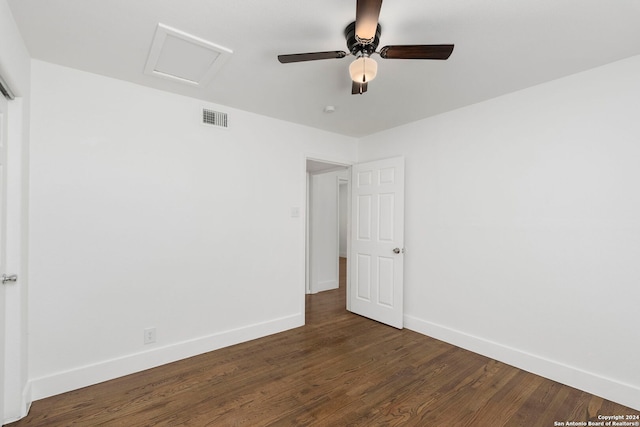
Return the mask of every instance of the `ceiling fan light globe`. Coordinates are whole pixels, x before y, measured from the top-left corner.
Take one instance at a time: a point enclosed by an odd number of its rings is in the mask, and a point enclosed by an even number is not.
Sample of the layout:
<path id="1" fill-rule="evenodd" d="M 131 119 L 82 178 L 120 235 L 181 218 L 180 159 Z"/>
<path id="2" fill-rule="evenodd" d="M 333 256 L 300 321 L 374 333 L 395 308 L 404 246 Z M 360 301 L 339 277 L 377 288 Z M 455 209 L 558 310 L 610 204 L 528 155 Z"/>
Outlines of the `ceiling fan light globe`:
<path id="1" fill-rule="evenodd" d="M 377 62 L 369 57 L 362 56 L 358 58 L 351 63 L 349 67 L 349 72 L 352 80 L 357 83 L 367 83 L 375 78 L 377 73 Z"/>

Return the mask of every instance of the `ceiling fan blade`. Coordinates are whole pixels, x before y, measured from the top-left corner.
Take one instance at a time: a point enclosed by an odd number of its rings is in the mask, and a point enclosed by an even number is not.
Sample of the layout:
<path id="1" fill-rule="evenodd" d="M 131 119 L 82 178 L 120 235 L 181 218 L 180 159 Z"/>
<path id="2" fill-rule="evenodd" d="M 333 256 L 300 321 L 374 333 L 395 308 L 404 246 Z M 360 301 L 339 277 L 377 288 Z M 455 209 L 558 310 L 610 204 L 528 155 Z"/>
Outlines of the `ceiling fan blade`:
<path id="1" fill-rule="evenodd" d="M 361 83 L 357 83 L 359 82 L 352 81 L 352 92 L 351 92 L 353 95 L 358 94 L 362 94 L 367 91 L 368 87 L 368 83 L 367 82 Z"/>
<path id="2" fill-rule="evenodd" d="M 382 0 L 357 0 L 356 13 L 356 26 L 355 33 L 360 42 L 367 43 L 373 42 L 376 35 L 381 7 L 382 5 Z"/>
<path id="3" fill-rule="evenodd" d="M 428 59 L 445 60 L 449 58 L 454 48 L 454 44 L 444 44 L 442 45 L 399 45 L 385 46 L 380 51 L 380 57 L 388 59 Z"/>
<path id="4" fill-rule="evenodd" d="M 325 52 L 320 52 L 306 53 L 292 54 L 278 55 L 278 59 L 280 63 L 288 63 L 308 61 L 330 59 L 342 58 L 346 56 L 346 52 L 342 51 L 329 51 Z"/>

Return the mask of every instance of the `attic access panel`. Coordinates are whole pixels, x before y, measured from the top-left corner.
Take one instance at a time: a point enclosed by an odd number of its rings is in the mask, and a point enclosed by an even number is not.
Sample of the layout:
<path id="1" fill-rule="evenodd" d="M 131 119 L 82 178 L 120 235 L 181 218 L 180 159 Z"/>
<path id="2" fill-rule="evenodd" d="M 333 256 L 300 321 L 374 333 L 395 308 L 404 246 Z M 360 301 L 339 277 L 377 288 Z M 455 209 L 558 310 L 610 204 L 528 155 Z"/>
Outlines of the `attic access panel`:
<path id="1" fill-rule="evenodd" d="M 145 68 L 145 74 L 159 77 L 195 86 L 203 86 L 215 75 L 234 52 L 227 48 L 159 23 L 153 41 Z"/>

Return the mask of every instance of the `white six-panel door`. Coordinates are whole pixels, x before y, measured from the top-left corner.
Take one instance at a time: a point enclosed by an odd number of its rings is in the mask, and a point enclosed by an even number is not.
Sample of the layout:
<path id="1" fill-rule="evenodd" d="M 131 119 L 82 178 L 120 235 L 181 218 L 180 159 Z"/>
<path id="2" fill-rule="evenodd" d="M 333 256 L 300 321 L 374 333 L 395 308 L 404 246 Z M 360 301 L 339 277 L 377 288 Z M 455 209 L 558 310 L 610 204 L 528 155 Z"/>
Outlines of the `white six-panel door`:
<path id="1" fill-rule="evenodd" d="M 349 309 L 355 313 L 397 328 L 403 328 L 403 269 L 404 247 L 404 157 L 400 157 L 353 165 L 352 170 L 352 200 Z"/>

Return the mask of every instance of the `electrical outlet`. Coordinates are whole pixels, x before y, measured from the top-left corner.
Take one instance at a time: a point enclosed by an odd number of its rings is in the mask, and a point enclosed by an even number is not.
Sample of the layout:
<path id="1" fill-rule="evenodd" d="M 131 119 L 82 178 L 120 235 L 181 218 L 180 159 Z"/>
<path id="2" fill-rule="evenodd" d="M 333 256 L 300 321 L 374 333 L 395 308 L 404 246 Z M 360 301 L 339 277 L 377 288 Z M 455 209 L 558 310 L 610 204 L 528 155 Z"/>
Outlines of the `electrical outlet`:
<path id="1" fill-rule="evenodd" d="M 156 329 L 157 328 L 153 327 L 152 328 L 148 328 L 143 330 L 144 336 L 144 345 L 154 343 L 156 342 Z"/>

